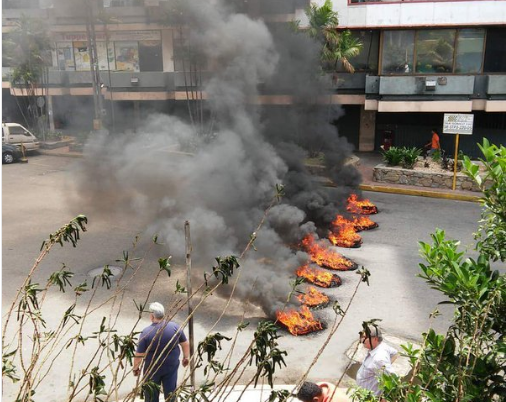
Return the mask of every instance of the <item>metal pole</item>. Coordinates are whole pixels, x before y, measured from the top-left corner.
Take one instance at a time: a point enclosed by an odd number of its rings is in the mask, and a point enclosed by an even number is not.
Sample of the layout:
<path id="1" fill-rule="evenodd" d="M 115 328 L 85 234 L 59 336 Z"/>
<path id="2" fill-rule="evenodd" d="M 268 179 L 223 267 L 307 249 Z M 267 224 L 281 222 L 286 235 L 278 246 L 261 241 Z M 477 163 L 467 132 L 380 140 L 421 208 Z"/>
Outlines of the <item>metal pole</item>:
<path id="1" fill-rule="evenodd" d="M 187 299 L 189 320 L 188 322 L 189 332 L 190 354 L 190 358 L 189 362 L 190 366 L 190 382 L 193 391 L 195 388 L 195 379 L 194 346 L 194 335 L 193 316 L 193 312 L 191 296 L 192 295 L 191 272 L 191 254 L 192 250 L 190 232 L 190 225 L 189 221 L 185 221 L 185 233 L 186 255 L 187 279 L 187 293 L 188 297 Z"/>
<path id="2" fill-rule="evenodd" d="M 458 154 L 459 138 L 459 134 L 456 134 L 455 145 L 454 164 L 454 174 L 453 179 L 452 190 L 455 190 L 456 188 L 456 180 L 457 170 L 457 166 L 458 160 L 457 162 Z"/>
<path id="3" fill-rule="evenodd" d="M 106 45 L 106 50 L 108 69 L 109 88 L 110 98 L 111 113 L 112 123 L 112 130 L 114 134 L 115 132 L 115 115 L 114 106 L 113 93 L 112 86 L 111 73 L 109 55 L 109 32 L 107 28 L 107 25 L 104 21 L 104 26 Z"/>

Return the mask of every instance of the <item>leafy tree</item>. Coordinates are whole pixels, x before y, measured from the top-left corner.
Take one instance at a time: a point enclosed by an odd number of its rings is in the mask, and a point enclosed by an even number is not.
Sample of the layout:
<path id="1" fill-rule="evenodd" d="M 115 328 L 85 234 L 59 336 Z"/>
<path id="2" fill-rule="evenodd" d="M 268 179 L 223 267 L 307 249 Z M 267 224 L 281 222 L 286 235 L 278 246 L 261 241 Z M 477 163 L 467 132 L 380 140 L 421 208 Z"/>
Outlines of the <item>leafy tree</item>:
<path id="1" fill-rule="evenodd" d="M 350 30 L 346 30 L 341 32 L 331 31 L 327 36 L 327 41 L 322 52 L 322 60 L 329 71 L 334 71 L 338 69 L 339 63 L 343 68 L 344 70 L 350 73 L 354 73 L 356 68 L 351 64 L 350 59 L 357 56 L 360 52 L 362 48 L 362 43 L 356 38 L 354 38 Z"/>
<path id="2" fill-rule="evenodd" d="M 506 276 L 491 267 L 491 261 L 504 259 L 504 233 L 506 226 L 506 185 L 504 171 L 506 164 L 506 148 L 492 145 L 485 139 L 480 147 L 483 153 L 484 174 L 467 157 L 465 161 L 466 174 L 474 178 L 483 191 L 482 203 L 484 207 L 476 249 L 479 254 L 478 259 L 464 258 L 464 252 L 459 251 L 459 241 L 447 239 L 444 231 L 438 229 L 432 236 L 432 244 L 420 242 L 421 253 L 427 263 L 420 264 L 422 272 L 421 276 L 433 288 L 441 292 L 446 300 L 440 303 L 451 304 L 455 307 L 453 320 L 446 334 L 437 334 L 432 328 L 424 334 L 422 346 L 419 350 L 412 345 L 403 345 L 404 352 L 410 360 L 413 371 L 409 379 L 402 379 L 395 375 L 382 375 L 380 382 L 384 393 L 382 397 L 388 401 L 398 401 L 469 402 L 506 400 L 506 341 L 505 337 L 506 323 Z M 363 402 L 376 400 L 374 396 L 360 390 L 354 394 L 355 400 Z"/>
<path id="3" fill-rule="evenodd" d="M 506 148 L 502 146 L 491 145 L 485 138 L 482 145 L 478 145 L 484 156 L 481 160 L 485 168 L 485 172 L 481 173 L 478 165 L 472 163 L 468 157 L 464 157 L 464 165 L 468 176 L 474 179 L 479 186 L 483 195 L 481 201 L 484 208 L 482 215 L 480 230 L 477 234 L 479 241 L 478 246 L 481 251 L 494 261 L 501 260 L 503 263 L 506 259 Z"/>
<path id="4" fill-rule="evenodd" d="M 45 110 L 37 105 L 37 97 L 45 95 L 48 67 L 51 63 L 51 47 L 46 25 L 42 20 L 23 17 L 16 21 L 15 29 L 3 43 L 6 53 L 3 57 L 4 62 L 13 67 L 11 79 L 13 85 L 21 90 L 23 96 L 16 98 L 27 125 L 45 136 L 47 118 Z"/>
<path id="5" fill-rule="evenodd" d="M 352 35 L 351 31 L 347 30 L 338 32 L 336 28 L 338 25 L 338 16 L 337 12 L 333 11 L 331 0 L 326 0 L 324 4 L 320 7 L 313 3 L 308 6 L 305 12 L 309 22 L 309 27 L 306 32 L 311 37 L 322 43 L 322 49 L 321 56 L 322 66 L 325 71 L 333 72 L 337 70 L 339 63 L 348 72 L 353 73 L 355 70 L 349 59 L 356 56 L 360 53 L 362 47 L 362 43 Z M 294 24 L 299 27 L 301 21 L 298 21 Z"/>

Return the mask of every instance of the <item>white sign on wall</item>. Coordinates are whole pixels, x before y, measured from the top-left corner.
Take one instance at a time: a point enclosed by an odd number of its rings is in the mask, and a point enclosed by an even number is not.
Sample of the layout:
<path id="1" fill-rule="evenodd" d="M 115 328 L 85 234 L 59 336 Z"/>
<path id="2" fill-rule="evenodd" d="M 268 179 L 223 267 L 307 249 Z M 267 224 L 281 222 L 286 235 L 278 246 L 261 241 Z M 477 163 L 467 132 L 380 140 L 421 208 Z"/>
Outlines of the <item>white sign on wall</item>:
<path id="1" fill-rule="evenodd" d="M 474 114 L 453 114 L 445 113 L 444 116 L 443 133 L 449 134 L 453 134 L 472 135 L 473 131 Z"/>

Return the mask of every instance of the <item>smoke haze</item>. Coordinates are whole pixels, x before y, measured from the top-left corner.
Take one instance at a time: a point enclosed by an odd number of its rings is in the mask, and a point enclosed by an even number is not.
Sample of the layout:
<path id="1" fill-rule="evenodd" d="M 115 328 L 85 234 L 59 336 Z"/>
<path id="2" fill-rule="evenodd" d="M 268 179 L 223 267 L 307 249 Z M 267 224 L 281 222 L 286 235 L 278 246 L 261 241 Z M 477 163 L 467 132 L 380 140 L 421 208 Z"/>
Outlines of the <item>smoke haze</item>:
<path id="1" fill-rule="evenodd" d="M 253 20 L 242 14 L 231 14 L 221 5 L 204 0 L 187 1 L 192 18 L 191 43 L 210 60 L 214 71 L 206 86 L 208 115 L 215 121 L 212 135 L 196 138 L 194 127 L 183 119 L 165 114 L 154 114 L 145 120 L 135 134 L 112 136 L 96 136 L 88 144 L 76 184 L 77 190 L 74 201 L 82 211 L 106 214 L 121 211 L 135 214 L 146 223 L 148 234 L 157 233 L 170 248 L 174 258 L 182 257 L 184 246 L 183 224 L 187 219 L 192 226 L 193 259 L 208 270 L 216 256 L 240 255 L 275 195 L 276 184 L 284 184 L 285 194 L 281 203 L 273 207 L 255 242 L 256 251 L 251 250 L 241 262 L 241 277 L 236 292 L 236 297 L 258 304 L 270 316 L 285 303 L 296 268 L 307 259 L 307 254 L 291 249 L 305 234 L 326 228 L 343 206 L 348 194 L 359 182 L 358 172 L 343 163 L 353 149 L 345 139 L 338 137 L 335 126 L 328 124 L 340 117 L 341 109 L 325 105 L 324 87 L 318 81 L 319 46 L 304 35 L 291 32 L 286 26 L 270 28 L 260 20 Z M 343 197 L 331 199 L 309 173 L 303 163 L 309 152 L 323 152 L 329 169 Z M 290 94 L 294 104 L 261 106 L 250 101 L 257 98 L 259 86 L 264 94 Z M 185 153 L 190 143 L 193 155 Z"/>

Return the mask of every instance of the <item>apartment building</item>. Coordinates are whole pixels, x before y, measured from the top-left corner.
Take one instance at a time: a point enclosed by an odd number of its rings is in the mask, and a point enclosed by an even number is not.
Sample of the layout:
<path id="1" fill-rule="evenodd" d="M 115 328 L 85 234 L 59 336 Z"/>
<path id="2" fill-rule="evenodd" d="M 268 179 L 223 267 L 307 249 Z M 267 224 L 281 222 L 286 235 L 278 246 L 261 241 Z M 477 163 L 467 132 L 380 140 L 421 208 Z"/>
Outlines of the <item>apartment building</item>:
<path id="1" fill-rule="evenodd" d="M 473 136 L 462 136 L 460 149 L 472 154 L 478 154 L 476 144 L 484 136 L 497 143 L 506 144 L 506 39 L 506 1 L 466 0 L 333 0 L 333 7 L 339 16 L 339 29 L 350 29 L 363 43 L 362 53 L 351 61 L 357 71 L 353 74 L 340 74 L 335 97 L 353 116 L 347 128 L 359 132 L 358 137 L 350 137 L 358 148 L 365 151 L 377 150 L 385 140 L 401 146 L 420 146 L 428 140 L 431 128 L 442 128 L 444 113 L 462 113 L 475 115 Z M 443 148 L 453 150 L 454 135 L 442 135 Z M 322 5 L 325 1 L 317 0 L 317 4 Z"/>

